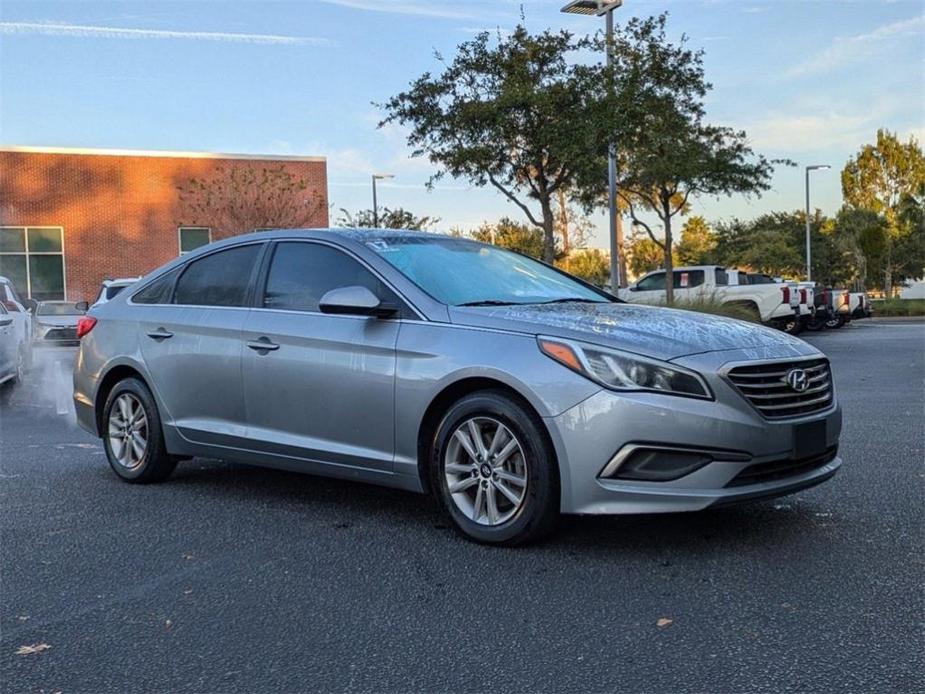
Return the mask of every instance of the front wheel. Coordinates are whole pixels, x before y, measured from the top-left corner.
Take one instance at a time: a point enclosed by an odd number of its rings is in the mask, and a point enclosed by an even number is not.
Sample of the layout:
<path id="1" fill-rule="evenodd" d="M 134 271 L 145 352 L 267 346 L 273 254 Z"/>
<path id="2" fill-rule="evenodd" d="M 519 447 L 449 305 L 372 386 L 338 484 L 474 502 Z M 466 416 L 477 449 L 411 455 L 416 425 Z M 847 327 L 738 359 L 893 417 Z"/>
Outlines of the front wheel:
<path id="1" fill-rule="evenodd" d="M 116 384 L 109 394 L 104 408 L 103 433 L 105 450 L 111 467 L 120 478 L 130 483 L 146 483 L 162 481 L 173 472 L 176 462 L 166 451 L 158 411 L 153 396 L 145 384 L 136 378 L 127 378 Z"/>
<path id="2" fill-rule="evenodd" d="M 539 539 L 553 530 L 559 517 L 559 481 L 556 459 L 538 418 L 520 402 L 502 392 L 486 391 L 466 396 L 450 408 L 439 427 L 432 446 L 431 463 L 435 491 L 443 508 L 459 532 L 467 538 L 487 544 L 514 545 Z"/>

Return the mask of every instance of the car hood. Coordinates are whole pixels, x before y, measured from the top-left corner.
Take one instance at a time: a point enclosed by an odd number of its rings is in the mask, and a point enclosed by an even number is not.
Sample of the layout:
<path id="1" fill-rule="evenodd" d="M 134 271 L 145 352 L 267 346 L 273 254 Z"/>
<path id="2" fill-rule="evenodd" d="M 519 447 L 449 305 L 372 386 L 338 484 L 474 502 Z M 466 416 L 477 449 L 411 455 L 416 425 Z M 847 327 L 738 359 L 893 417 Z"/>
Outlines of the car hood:
<path id="1" fill-rule="evenodd" d="M 450 307 L 452 323 L 476 327 L 509 330 L 574 339 L 666 360 L 688 355 L 721 350 L 779 348 L 800 354 L 815 354 L 817 350 L 801 340 L 779 331 L 739 320 L 683 310 L 624 303 L 598 304 L 572 302 L 557 304 L 543 304 L 490 307 Z"/>

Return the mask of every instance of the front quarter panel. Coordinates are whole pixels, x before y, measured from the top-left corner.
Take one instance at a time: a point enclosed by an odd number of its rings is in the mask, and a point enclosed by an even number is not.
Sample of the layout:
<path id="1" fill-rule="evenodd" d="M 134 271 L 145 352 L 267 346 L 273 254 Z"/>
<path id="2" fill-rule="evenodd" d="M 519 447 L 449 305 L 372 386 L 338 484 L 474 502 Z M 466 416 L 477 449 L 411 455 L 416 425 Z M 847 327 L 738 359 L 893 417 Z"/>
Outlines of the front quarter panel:
<path id="1" fill-rule="evenodd" d="M 421 424 L 428 407 L 443 390 L 457 382 L 470 378 L 489 378 L 508 386 L 525 398 L 542 418 L 555 417 L 601 390 L 596 384 L 556 363 L 541 353 L 534 336 L 436 323 L 407 322 L 402 324 L 398 342 L 396 373 L 396 445 L 395 470 L 397 474 L 418 475 L 418 437 Z"/>

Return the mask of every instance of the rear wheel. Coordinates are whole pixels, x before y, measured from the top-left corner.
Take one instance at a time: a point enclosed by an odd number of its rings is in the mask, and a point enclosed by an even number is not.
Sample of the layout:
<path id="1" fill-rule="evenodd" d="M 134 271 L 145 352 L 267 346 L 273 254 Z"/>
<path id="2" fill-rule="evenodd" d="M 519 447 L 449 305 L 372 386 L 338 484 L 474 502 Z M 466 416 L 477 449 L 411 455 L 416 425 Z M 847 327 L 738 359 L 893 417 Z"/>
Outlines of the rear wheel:
<path id="1" fill-rule="evenodd" d="M 140 483 L 158 482 L 166 479 L 174 470 L 176 461 L 168 455 L 165 448 L 159 415 L 154 399 L 146 385 L 136 378 L 128 378 L 118 382 L 108 395 L 103 415 L 103 436 L 106 453 L 111 466 L 118 476 L 127 482 Z"/>
<path id="2" fill-rule="evenodd" d="M 487 544 L 513 545 L 536 540 L 551 532 L 559 517 L 559 483 L 555 457 L 537 417 L 514 398 L 498 391 L 486 391 L 467 396 L 451 407 L 438 429 L 432 448 L 432 467 L 434 486 L 439 500 L 458 531 L 467 538 Z"/>
<path id="3" fill-rule="evenodd" d="M 838 315 L 829 319 L 825 324 L 827 328 L 832 329 L 838 329 L 844 326 L 846 322 L 844 316 Z"/>
<path id="4" fill-rule="evenodd" d="M 779 327 L 782 331 L 792 335 L 798 334 L 802 331 L 804 326 L 799 317 L 795 316 L 789 318 L 783 319 L 779 322 Z"/>

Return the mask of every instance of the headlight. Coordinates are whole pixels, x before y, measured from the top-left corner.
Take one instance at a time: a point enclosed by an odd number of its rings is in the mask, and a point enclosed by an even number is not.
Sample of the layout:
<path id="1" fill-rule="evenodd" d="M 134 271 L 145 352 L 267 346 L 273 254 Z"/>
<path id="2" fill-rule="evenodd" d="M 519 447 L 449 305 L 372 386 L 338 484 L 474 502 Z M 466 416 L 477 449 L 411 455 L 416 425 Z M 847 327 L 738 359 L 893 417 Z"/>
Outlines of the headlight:
<path id="1" fill-rule="evenodd" d="M 657 360 L 615 350 L 552 338 L 538 337 L 538 344 L 541 351 L 554 360 L 609 389 L 624 391 L 650 391 L 699 398 L 712 399 L 711 393 L 702 378 L 694 372 Z"/>

